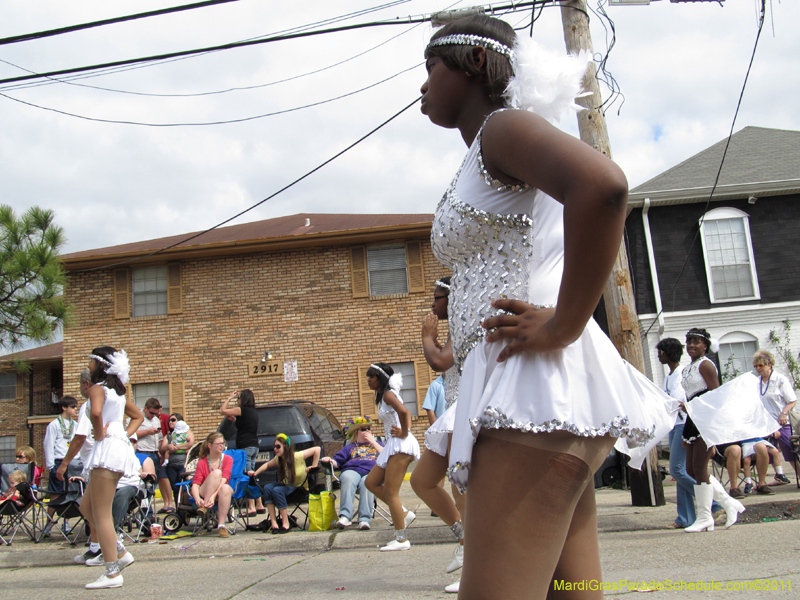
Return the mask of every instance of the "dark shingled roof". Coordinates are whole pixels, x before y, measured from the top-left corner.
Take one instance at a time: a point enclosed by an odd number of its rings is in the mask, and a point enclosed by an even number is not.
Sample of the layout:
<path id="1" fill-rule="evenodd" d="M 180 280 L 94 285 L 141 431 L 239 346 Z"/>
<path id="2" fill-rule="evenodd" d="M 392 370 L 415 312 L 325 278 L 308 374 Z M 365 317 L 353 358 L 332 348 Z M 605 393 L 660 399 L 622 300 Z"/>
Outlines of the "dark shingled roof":
<path id="1" fill-rule="evenodd" d="M 718 185 L 735 185 L 762 182 L 782 181 L 800 178 L 800 131 L 793 131 L 749 126 L 732 135 Z M 660 191 L 696 188 L 713 185 L 727 140 L 727 138 L 631 190 L 631 194 L 651 193 Z"/>
<path id="2" fill-rule="evenodd" d="M 419 224 L 432 224 L 433 214 L 312 214 L 302 213 L 294 215 L 219 228 L 204 234 L 178 247 L 184 248 L 232 244 L 278 238 L 302 237 L 310 235 Z M 61 255 L 61 259 L 68 260 L 109 255 L 151 252 L 170 246 L 194 235 L 196 232 L 137 242 Z M 307 219 L 310 219 L 310 227 L 305 225 Z"/>
<path id="3" fill-rule="evenodd" d="M 63 342 L 58 342 L 52 344 L 10 354 L 2 356 L 0 356 L 0 362 L 15 360 L 35 361 L 60 360 L 63 355 Z"/>

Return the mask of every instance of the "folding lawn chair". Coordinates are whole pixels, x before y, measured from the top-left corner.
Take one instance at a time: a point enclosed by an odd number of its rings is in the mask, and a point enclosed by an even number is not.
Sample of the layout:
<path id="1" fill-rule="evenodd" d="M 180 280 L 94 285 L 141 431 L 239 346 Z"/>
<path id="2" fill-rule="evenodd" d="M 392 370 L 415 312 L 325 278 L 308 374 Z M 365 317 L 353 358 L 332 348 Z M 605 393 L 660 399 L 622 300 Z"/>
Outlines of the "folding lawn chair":
<path id="1" fill-rule="evenodd" d="M 394 524 L 391 519 L 391 515 L 388 510 L 384 508 L 378 503 L 377 498 L 373 498 L 373 509 L 372 518 L 379 516 L 385 520 L 390 526 Z M 338 482 L 339 478 L 335 474 L 332 465 L 329 463 L 324 463 L 326 468 L 330 470 L 329 475 L 326 475 L 326 480 L 331 479 Z M 360 504 L 360 494 L 356 492 L 356 498 Z M 332 487 L 328 489 L 332 489 Z"/>
<path id="2" fill-rule="evenodd" d="M 246 465 L 246 453 L 243 449 L 225 450 L 225 453 L 233 458 L 233 463 L 231 474 L 231 480 L 227 483 L 232 487 L 233 491 L 231 502 L 231 519 L 233 523 L 231 533 L 234 535 L 238 526 L 246 530 L 249 523 L 248 506 L 248 501 L 257 498 L 261 496 L 261 490 L 259 486 L 255 485 L 251 485 L 249 476 L 245 474 L 244 469 Z"/>
<path id="3" fill-rule="evenodd" d="M 36 519 L 35 488 L 33 484 L 36 464 L 32 463 L 11 463 L 0 465 L 0 490 L 4 495 L 10 488 L 10 483 L 8 477 L 13 471 L 22 471 L 26 476 L 26 482 L 19 484 L 16 488 L 19 493 L 19 501 L 6 501 L 0 504 L 0 543 L 10 545 L 20 528 L 32 541 L 36 541 Z"/>
<path id="4" fill-rule="evenodd" d="M 44 524 L 36 542 L 40 542 L 46 534 L 56 531 L 71 545 L 76 545 L 77 540 L 82 533 L 86 532 L 88 537 L 88 529 L 86 521 L 80 511 L 80 502 L 84 492 L 85 482 L 80 476 L 82 472 L 82 465 L 74 465 L 70 464 L 67 469 L 65 480 L 66 492 L 57 495 L 40 490 L 37 505 Z M 78 519 L 67 531 L 59 521 L 60 518 L 64 524 L 71 519 Z M 46 503 L 41 499 L 41 495 L 54 497 Z M 50 508 L 54 509 L 54 515 L 48 514 Z"/>
<path id="5" fill-rule="evenodd" d="M 126 513 L 118 530 L 122 535 L 134 543 L 140 542 L 142 538 L 149 538 L 151 525 L 157 522 L 154 506 L 156 477 L 151 474 L 142 479 L 142 484 L 131 499 Z"/>

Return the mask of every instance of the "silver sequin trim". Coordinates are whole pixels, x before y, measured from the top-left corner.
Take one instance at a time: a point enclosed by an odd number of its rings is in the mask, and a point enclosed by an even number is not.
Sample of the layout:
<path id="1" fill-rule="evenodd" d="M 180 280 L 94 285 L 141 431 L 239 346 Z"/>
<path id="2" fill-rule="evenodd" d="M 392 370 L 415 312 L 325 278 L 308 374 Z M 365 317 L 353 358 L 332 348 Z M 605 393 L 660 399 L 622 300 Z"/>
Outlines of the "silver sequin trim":
<path id="1" fill-rule="evenodd" d="M 121 572 L 119 565 L 119 561 L 115 561 L 111 562 L 105 562 L 106 576 L 111 577 L 117 575 Z"/>
<path id="2" fill-rule="evenodd" d="M 485 47 L 505 56 L 511 60 L 514 54 L 512 49 L 498 41 L 487 37 L 465 34 L 452 34 L 432 40 L 428 45 L 428 48 L 445 45 L 458 45 L 481 46 Z"/>
<path id="3" fill-rule="evenodd" d="M 625 438 L 630 448 L 645 446 L 655 435 L 655 426 L 645 429 L 631 427 L 628 417 L 616 417 L 609 422 L 597 427 L 581 427 L 565 421 L 553 420 L 538 424 L 513 420 L 500 410 L 493 407 L 487 407 L 484 411 L 484 415 L 470 419 L 470 424 L 475 434 L 483 427 L 494 429 L 513 429 L 528 433 L 547 433 L 555 431 L 566 431 L 578 436 L 587 437 L 596 437 L 608 435 L 617 438 Z"/>

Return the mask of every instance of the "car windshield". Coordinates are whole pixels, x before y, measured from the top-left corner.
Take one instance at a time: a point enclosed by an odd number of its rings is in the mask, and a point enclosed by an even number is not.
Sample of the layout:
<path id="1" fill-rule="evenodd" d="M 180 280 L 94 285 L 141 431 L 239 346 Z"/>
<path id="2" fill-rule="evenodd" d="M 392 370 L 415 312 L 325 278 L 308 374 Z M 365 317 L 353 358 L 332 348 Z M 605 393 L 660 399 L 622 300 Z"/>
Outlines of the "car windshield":
<path id="1" fill-rule="evenodd" d="M 280 433 L 288 433 L 293 435 L 300 434 L 311 434 L 306 421 L 300 418 L 300 415 L 295 407 L 288 406 L 284 407 L 276 407 L 258 410 L 259 414 L 259 421 L 258 436 L 274 436 Z"/>

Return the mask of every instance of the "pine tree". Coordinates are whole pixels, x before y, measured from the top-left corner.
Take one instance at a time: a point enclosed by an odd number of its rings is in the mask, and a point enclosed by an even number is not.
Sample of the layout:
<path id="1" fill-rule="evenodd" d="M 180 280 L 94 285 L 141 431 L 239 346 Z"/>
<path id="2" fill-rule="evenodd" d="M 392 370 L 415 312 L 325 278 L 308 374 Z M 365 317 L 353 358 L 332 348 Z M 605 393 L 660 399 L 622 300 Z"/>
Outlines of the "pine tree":
<path id="1" fill-rule="evenodd" d="M 25 341 L 44 342 L 49 341 L 68 318 L 69 312 L 62 295 L 62 290 L 68 278 L 57 256 L 66 239 L 61 228 L 54 224 L 54 211 L 32 207 L 18 218 L 10 206 L 0 204 L 0 346 L 11 349 Z"/>

